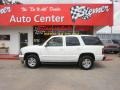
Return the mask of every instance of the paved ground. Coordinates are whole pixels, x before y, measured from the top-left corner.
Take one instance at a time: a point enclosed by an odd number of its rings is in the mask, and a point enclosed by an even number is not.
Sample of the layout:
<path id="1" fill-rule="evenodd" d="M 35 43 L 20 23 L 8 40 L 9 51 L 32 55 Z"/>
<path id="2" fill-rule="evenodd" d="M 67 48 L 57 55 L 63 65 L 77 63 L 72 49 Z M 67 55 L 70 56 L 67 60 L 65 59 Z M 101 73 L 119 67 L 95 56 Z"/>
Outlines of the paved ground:
<path id="1" fill-rule="evenodd" d="M 76 65 L 69 66 L 63 65 L 59 66 L 55 65 L 42 65 L 40 68 L 36 69 L 29 69 L 22 65 L 21 65 L 20 61 L 14 61 L 16 60 L 10 61 L 11 60 L 6 61 L 0 60 L 0 90 L 120 90 L 120 57 L 119 57 L 116 55 L 109 55 L 110 58 L 114 58 L 113 59 L 112 61 L 108 61 L 96 62 L 94 68 L 91 70 L 86 71 L 84 70 L 79 69 Z"/>

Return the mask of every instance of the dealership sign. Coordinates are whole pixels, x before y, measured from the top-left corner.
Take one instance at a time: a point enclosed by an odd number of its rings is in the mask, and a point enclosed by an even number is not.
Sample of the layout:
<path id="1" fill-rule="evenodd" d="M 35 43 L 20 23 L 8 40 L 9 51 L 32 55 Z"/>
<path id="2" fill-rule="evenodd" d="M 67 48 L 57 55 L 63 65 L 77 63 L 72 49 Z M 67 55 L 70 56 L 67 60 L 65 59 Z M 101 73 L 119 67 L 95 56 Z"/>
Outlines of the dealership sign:
<path id="1" fill-rule="evenodd" d="M 101 26 L 112 25 L 113 23 L 113 8 L 112 4 L 54 4 L 26 4 L 28 5 L 24 4 L 26 5 L 0 5 L 0 26 L 25 26 L 42 25 L 86 25 L 97 26 Z"/>

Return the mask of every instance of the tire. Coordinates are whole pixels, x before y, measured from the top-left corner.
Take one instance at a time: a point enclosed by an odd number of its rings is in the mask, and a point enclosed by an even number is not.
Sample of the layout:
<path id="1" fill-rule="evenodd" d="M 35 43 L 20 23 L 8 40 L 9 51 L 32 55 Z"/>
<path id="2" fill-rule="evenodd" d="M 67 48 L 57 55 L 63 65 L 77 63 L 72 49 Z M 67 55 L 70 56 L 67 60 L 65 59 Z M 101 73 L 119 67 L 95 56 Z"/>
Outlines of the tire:
<path id="1" fill-rule="evenodd" d="M 88 70 L 92 68 L 94 63 L 94 59 L 90 56 L 86 56 L 88 55 L 84 56 L 83 56 L 80 58 L 78 63 L 79 67 L 85 70 Z"/>
<path id="2" fill-rule="evenodd" d="M 40 65 L 40 61 L 38 56 L 34 54 L 30 54 L 32 55 L 28 55 L 26 58 L 25 63 L 28 68 L 33 68 L 33 69 L 38 67 Z"/>

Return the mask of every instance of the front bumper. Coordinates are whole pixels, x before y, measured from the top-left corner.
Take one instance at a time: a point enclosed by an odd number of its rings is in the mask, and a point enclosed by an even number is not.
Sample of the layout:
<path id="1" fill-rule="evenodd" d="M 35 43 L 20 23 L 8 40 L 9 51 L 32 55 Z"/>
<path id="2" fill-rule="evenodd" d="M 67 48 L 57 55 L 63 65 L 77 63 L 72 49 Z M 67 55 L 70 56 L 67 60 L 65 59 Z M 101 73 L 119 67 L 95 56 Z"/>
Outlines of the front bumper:
<path id="1" fill-rule="evenodd" d="M 19 59 L 23 65 L 24 62 L 24 55 L 19 55 Z"/>

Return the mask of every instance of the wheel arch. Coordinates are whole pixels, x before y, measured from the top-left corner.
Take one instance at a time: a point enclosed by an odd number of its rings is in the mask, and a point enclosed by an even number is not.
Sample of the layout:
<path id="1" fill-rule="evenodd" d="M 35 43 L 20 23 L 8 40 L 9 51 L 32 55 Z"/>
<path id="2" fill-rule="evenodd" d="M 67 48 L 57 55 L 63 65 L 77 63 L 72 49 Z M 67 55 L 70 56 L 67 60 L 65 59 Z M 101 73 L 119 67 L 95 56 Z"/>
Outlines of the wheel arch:
<path id="1" fill-rule="evenodd" d="M 95 55 L 92 53 L 86 52 L 88 53 L 83 53 L 79 55 L 78 61 L 79 61 L 81 57 L 86 56 L 91 56 L 95 62 Z"/>
<path id="2" fill-rule="evenodd" d="M 24 61 L 26 59 L 28 55 L 36 55 L 39 59 L 40 61 L 40 58 L 38 54 L 34 52 L 28 52 L 24 54 Z"/>

